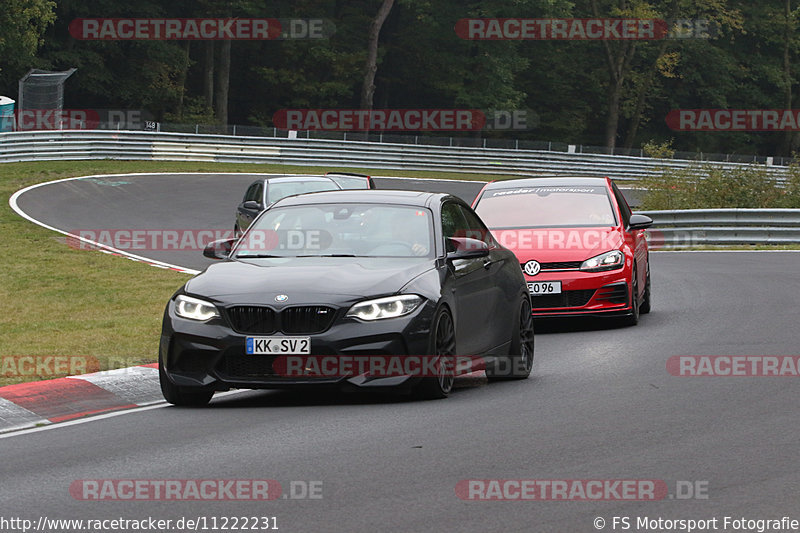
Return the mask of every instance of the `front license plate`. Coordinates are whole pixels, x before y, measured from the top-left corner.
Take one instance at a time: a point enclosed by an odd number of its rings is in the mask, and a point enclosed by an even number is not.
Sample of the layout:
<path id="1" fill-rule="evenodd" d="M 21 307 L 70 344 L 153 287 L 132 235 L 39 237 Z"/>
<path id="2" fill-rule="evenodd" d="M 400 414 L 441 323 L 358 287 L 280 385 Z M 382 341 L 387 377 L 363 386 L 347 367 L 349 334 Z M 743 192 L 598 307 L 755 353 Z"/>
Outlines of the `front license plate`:
<path id="1" fill-rule="evenodd" d="M 529 292 L 533 295 L 538 295 L 559 294 L 562 292 L 561 287 L 561 281 L 549 281 L 545 282 L 528 282 L 528 286 Z"/>
<path id="2" fill-rule="evenodd" d="M 310 355 L 311 351 L 310 346 L 311 342 L 310 337 L 246 337 L 246 354 L 251 355 L 285 354 L 292 355 Z"/>

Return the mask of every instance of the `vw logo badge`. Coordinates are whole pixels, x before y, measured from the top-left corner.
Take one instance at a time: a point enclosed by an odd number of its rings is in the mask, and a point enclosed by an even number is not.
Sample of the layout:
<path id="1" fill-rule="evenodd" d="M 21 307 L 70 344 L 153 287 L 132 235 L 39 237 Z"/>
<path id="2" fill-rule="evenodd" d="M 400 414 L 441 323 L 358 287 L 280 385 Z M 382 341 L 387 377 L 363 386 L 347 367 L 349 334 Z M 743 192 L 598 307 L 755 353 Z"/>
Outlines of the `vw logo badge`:
<path id="1" fill-rule="evenodd" d="M 541 270 L 541 266 L 539 262 L 534 260 L 532 260 L 525 263 L 524 267 L 524 271 L 528 276 L 534 276 L 538 274 Z"/>
<path id="2" fill-rule="evenodd" d="M 276 302 L 284 302 L 288 300 L 288 295 L 283 294 L 279 294 L 274 297 Z"/>

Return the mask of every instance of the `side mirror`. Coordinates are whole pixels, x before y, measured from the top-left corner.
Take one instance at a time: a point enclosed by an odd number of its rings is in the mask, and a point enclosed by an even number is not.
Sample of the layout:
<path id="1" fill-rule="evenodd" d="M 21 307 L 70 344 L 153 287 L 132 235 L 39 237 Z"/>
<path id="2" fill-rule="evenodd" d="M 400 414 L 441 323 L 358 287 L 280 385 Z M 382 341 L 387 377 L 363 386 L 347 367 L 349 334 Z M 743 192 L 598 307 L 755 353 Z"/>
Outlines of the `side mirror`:
<path id="1" fill-rule="evenodd" d="M 217 260 L 227 259 L 229 256 L 233 246 L 237 239 L 224 239 L 210 242 L 204 249 L 203 254 L 205 257 Z"/>
<path id="2" fill-rule="evenodd" d="M 638 230 L 645 229 L 649 227 L 653 224 L 653 220 L 649 217 L 645 215 L 637 214 L 632 214 L 629 221 L 629 228 L 632 230 Z"/>
<path id="3" fill-rule="evenodd" d="M 261 210 L 262 207 L 258 202 L 252 200 L 244 202 L 243 207 L 244 208 L 250 210 Z"/>
<path id="4" fill-rule="evenodd" d="M 465 237 L 450 237 L 446 239 L 447 247 L 447 259 L 459 259 L 476 258 L 488 256 L 490 252 L 488 244 L 482 240 Z"/>

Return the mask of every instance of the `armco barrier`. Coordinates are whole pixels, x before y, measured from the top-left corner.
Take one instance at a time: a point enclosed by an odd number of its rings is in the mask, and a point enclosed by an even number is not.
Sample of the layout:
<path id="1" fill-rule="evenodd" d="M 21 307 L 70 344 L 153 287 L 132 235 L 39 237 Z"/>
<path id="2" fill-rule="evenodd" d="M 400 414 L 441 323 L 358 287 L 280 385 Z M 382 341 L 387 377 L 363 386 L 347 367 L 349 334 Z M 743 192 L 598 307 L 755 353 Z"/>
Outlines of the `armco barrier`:
<path id="1" fill-rule="evenodd" d="M 0 162 L 97 159 L 210 161 L 236 163 L 263 163 L 334 167 L 339 166 L 366 168 L 545 175 L 610 176 L 617 180 L 632 180 L 658 174 L 665 168 L 687 168 L 694 163 L 688 161 L 596 154 L 488 148 L 475 148 L 316 139 L 297 139 L 132 131 L 91 130 L 0 133 Z M 645 211 L 655 222 L 650 234 L 655 244 L 672 247 L 721 245 L 800 244 L 800 209 L 712 209 L 708 210 Z M 763 166 L 779 182 L 786 178 L 787 167 Z M 702 162 L 715 167 L 735 168 L 749 165 L 729 162 Z"/>
<path id="2" fill-rule="evenodd" d="M 263 163 L 314 166 L 342 166 L 380 169 L 431 170 L 472 173 L 595 176 L 610 176 L 617 180 L 634 180 L 658 174 L 666 168 L 693 168 L 691 161 L 599 154 L 489 148 L 476 148 L 317 139 L 251 137 L 158 132 L 97 130 L 81 131 L 53 131 L 0 133 L 0 162 L 97 159 L 204 161 L 235 163 Z M 787 171 L 786 167 L 763 165 L 778 182 L 784 182 Z M 741 168 L 749 165 L 741 163 L 707 161 L 702 164 L 725 168 Z"/>
<path id="3" fill-rule="evenodd" d="M 655 221 L 652 229 L 648 232 L 651 246 L 657 248 L 662 246 L 680 248 L 708 245 L 789 245 L 800 244 L 800 209 L 698 209 L 694 210 L 636 211 L 651 217 Z"/>

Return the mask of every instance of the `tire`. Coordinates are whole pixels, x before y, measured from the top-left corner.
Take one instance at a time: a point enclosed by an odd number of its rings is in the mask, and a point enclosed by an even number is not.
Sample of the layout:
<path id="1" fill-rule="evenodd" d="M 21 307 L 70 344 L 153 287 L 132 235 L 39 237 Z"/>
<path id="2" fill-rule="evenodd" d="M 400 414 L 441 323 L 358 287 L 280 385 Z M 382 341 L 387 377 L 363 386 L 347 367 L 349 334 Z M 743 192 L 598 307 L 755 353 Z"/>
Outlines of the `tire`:
<path id="1" fill-rule="evenodd" d="M 637 266 L 634 262 L 632 273 L 631 292 L 632 309 L 631 313 L 622 319 L 622 324 L 626 326 L 633 326 L 638 325 L 640 313 L 640 305 L 638 295 L 638 281 Z"/>
<path id="2" fill-rule="evenodd" d="M 639 309 L 641 314 L 648 314 L 651 310 L 651 303 L 652 299 L 651 292 L 651 280 L 649 263 L 648 261 L 647 277 L 646 277 L 644 297 L 643 301 Z"/>
<path id="3" fill-rule="evenodd" d="M 436 367 L 438 376 L 434 377 L 423 377 L 417 391 L 420 398 L 427 399 L 441 399 L 447 397 L 452 390 L 455 376 L 455 364 L 456 344 L 454 324 L 450 313 L 444 306 L 436 313 L 431 330 L 431 355 L 437 356 Z"/>
<path id="4" fill-rule="evenodd" d="M 214 391 L 202 391 L 188 390 L 184 387 L 179 387 L 171 382 L 163 369 L 163 364 L 159 360 L 159 378 L 162 394 L 167 402 L 177 406 L 196 407 L 201 407 L 207 405 L 213 396 Z"/>
<path id="5" fill-rule="evenodd" d="M 534 356 L 534 327 L 531 304 L 527 297 L 522 297 L 520 304 L 519 317 L 511 340 L 510 351 L 509 355 L 500 359 L 497 364 L 486 369 L 486 376 L 491 381 L 524 379 L 528 378 L 533 368 Z"/>

